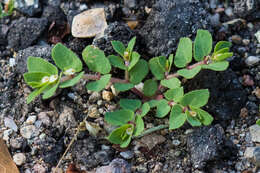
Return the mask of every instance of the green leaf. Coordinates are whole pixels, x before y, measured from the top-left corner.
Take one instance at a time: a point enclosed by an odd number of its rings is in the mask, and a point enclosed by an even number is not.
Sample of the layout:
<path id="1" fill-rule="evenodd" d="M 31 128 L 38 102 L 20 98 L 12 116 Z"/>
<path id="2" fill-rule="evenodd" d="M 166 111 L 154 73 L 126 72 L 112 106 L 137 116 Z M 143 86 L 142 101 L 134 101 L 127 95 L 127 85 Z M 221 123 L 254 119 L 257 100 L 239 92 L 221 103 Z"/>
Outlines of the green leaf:
<path id="1" fill-rule="evenodd" d="M 14 5 L 15 1 L 13 0 L 9 0 L 8 5 L 8 15 L 11 15 L 13 13 Z"/>
<path id="2" fill-rule="evenodd" d="M 127 68 L 124 63 L 123 59 L 118 56 L 113 55 L 109 55 L 111 56 L 108 56 L 108 58 L 110 62 L 113 66 L 123 70 L 126 70 Z"/>
<path id="3" fill-rule="evenodd" d="M 168 59 L 169 63 L 168 72 L 170 72 L 172 66 L 173 60 L 173 54 L 170 54 L 170 55 Z"/>
<path id="4" fill-rule="evenodd" d="M 164 94 L 165 98 L 168 100 L 172 100 L 177 103 L 181 100 L 184 94 L 184 92 L 183 87 L 178 87 L 180 88 L 171 89 L 167 90 Z"/>
<path id="5" fill-rule="evenodd" d="M 150 111 L 150 106 L 148 102 L 147 102 L 143 104 L 141 108 L 141 112 L 142 111 L 140 116 L 143 117 Z"/>
<path id="6" fill-rule="evenodd" d="M 164 71 L 165 72 L 166 72 L 167 60 L 165 56 L 159 56 L 158 58 L 159 64 Z"/>
<path id="7" fill-rule="evenodd" d="M 140 59 L 134 67 L 129 71 L 130 77 L 130 82 L 134 84 L 138 84 L 145 78 L 149 71 L 148 64 L 145 60 L 141 59 Z"/>
<path id="8" fill-rule="evenodd" d="M 201 124 L 200 120 L 196 117 L 191 116 L 187 110 L 186 112 L 185 115 L 186 113 L 188 123 L 189 123 L 192 127 L 201 126 Z"/>
<path id="9" fill-rule="evenodd" d="M 29 94 L 29 95 L 26 99 L 27 104 L 31 103 L 34 99 L 42 93 L 48 86 L 48 84 L 45 85 L 40 88 L 38 88 Z"/>
<path id="10" fill-rule="evenodd" d="M 78 74 L 78 75 L 71 79 L 63 82 L 58 86 L 61 88 L 65 88 L 70 87 L 78 83 L 84 74 L 84 71 L 82 71 L 82 72 Z"/>
<path id="11" fill-rule="evenodd" d="M 76 72 L 80 72 L 82 69 L 82 63 L 81 61 L 76 54 L 65 46 L 60 43 L 57 43 L 52 50 L 52 58 L 57 66 L 63 71 L 64 71 L 71 68 L 75 70 Z"/>
<path id="12" fill-rule="evenodd" d="M 49 73 L 41 72 L 26 72 L 28 73 L 24 73 L 23 76 L 25 80 L 25 81 L 28 85 L 31 81 L 32 82 L 40 84 L 42 83 L 41 81 L 43 77 L 48 76 L 49 78 L 50 74 Z"/>
<path id="13" fill-rule="evenodd" d="M 43 59 L 38 57 L 34 57 L 30 56 L 27 60 L 27 64 L 28 72 L 40 72 L 47 73 L 51 75 L 53 74 L 54 75 L 58 74 L 58 70 L 54 65 Z"/>
<path id="14" fill-rule="evenodd" d="M 156 92 L 158 87 L 157 84 L 157 82 L 151 79 L 149 79 L 145 81 L 144 84 L 143 91 L 144 95 L 150 97 L 154 95 L 155 95 Z"/>
<path id="15" fill-rule="evenodd" d="M 170 111 L 171 107 L 168 105 L 168 101 L 164 99 L 161 99 L 158 104 L 157 107 L 156 113 L 156 117 L 161 118 L 165 117 Z"/>
<path id="16" fill-rule="evenodd" d="M 218 61 L 222 61 L 228 58 L 233 56 L 233 53 L 232 52 L 229 52 L 225 53 L 214 55 L 214 60 Z"/>
<path id="17" fill-rule="evenodd" d="M 60 81 L 59 81 L 57 82 L 55 83 L 57 84 L 50 85 L 49 84 L 48 89 L 45 90 L 43 96 L 42 97 L 43 99 L 47 99 L 53 96 L 55 93 L 58 87 Z"/>
<path id="18" fill-rule="evenodd" d="M 181 105 L 186 106 L 192 106 L 196 108 L 199 108 L 207 104 L 209 97 L 209 93 L 208 89 L 203 89 L 199 90 L 196 90 L 186 93 L 183 97 L 180 102 Z"/>
<path id="19" fill-rule="evenodd" d="M 106 57 L 104 53 L 104 52 L 97 48 L 93 46 L 89 45 L 84 49 L 82 53 L 83 59 L 87 65 L 89 69 L 95 72 L 98 72 L 102 74 L 106 74 L 110 72 L 111 68 L 110 62 L 109 61 Z"/>
<path id="20" fill-rule="evenodd" d="M 201 66 L 198 66 L 189 70 L 187 69 L 182 69 L 177 71 L 178 74 L 183 77 L 187 79 L 190 79 L 197 75 L 200 71 L 201 70 Z"/>
<path id="21" fill-rule="evenodd" d="M 105 121 L 112 125 L 122 125 L 128 123 L 128 122 L 133 120 L 134 118 L 134 112 L 130 110 L 126 109 L 120 109 L 122 110 L 118 110 L 113 112 L 107 112 L 105 115 Z"/>
<path id="22" fill-rule="evenodd" d="M 260 126 L 260 120 L 259 118 L 256 122 L 256 124 Z"/>
<path id="23" fill-rule="evenodd" d="M 136 111 L 139 107 L 140 109 L 141 103 L 141 101 L 137 99 L 120 99 L 119 103 L 121 108 L 128 109 L 134 111 Z"/>
<path id="24" fill-rule="evenodd" d="M 126 49 L 123 43 L 119 41 L 112 41 L 111 43 L 113 48 L 117 53 L 123 57 L 124 57 L 124 53 Z"/>
<path id="25" fill-rule="evenodd" d="M 224 41 L 220 41 L 215 45 L 214 52 L 214 53 L 224 48 L 230 48 L 232 44 L 231 42 Z"/>
<path id="26" fill-rule="evenodd" d="M 155 57 L 149 60 L 149 66 L 152 73 L 158 81 L 159 80 L 160 80 L 164 78 L 165 77 L 164 73 L 165 71 L 162 67 L 159 62 L 159 58 L 157 57 Z"/>
<path id="27" fill-rule="evenodd" d="M 134 37 L 129 41 L 127 49 L 129 52 L 132 52 L 136 41 L 136 37 Z"/>
<path id="28" fill-rule="evenodd" d="M 162 82 L 160 82 L 162 86 L 172 89 L 180 87 L 181 83 L 179 79 L 175 77 L 174 77 L 170 79 L 165 79 L 160 81 Z"/>
<path id="29" fill-rule="evenodd" d="M 150 107 L 150 108 L 154 108 L 155 107 L 159 104 L 159 100 L 150 100 L 148 103 Z"/>
<path id="30" fill-rule="evenodd" d="M 200 117 L 200 121 L 203 125 L 207 125 L 206 126 L 211 124 L 214 119 L 213 118 L 209 113 L 199 108 L 193 108 L 192 106 L 192 110 L 196 112 L 199 116 Z"/>
<path id="31" fill-rule="evenodd" d="M 203 60 L 204 56 L 205 56 L 209 55 L 212 49 L 212 37 L 209 31 L 205 30 L 198 29 L 194 44 L 194 57 L 196 61 L 200 61 Z"/>
<path id="32" fill-rule="evenodd" d="M 175 57 L 174 62 L 175 66 L 180 68 L 184 67 L 189 63 L 191 62 L 192 58 L 192 42 L 189 38 L 185 37 L 183 38 L 181 38 L 179 42 Z"/>
<path id="33" fill-rule="evenodd" d="M 181 106 L 177 104 L 172 107 L 169 119 L 169 130 L 171 130 L 179 128 L 185 123 L 187 117 L 186 116 L 183 112 L 183 110 Z"/>
<path id="34" fill-rule="evenodd" d="M 218 51 L 213 53 L 213 55 L 225 53 L 229 52 L 229 48 L 225 48 L 218 50 Z"/>
<path id="35" fill-rule="evenodd" d="M 227 69 L 229 65 L 229 62 L 227 61 L 222 61 L 220 62 L 214 62 L 207 65 L 202 65 L 203 70 L 204 69 L 208 69 L 216 71 L 223 71 Z"/>
<path id="36" fill-rule="evenodd" d="M 113 84 L 116 90 L 119 91 L 126 91 L 133 88 L 134 86 L 134 84 L 128 83 L 115 83 Z"/>
<path id="37" fill-rule="evenodd" d="M 134 136 L 138 136 L 139 135 L 143 132 L 144 128 L 144 122 L 141 116 L 139 115 L 136 116 L 135 125 L 136 125 L 135 128 Z"/>
<path id="38" fill-rule="evenodd" d="M 122 135 L 123 137 L 126 132 L 126 129 L 131 128 L 132 128 L 132 125 L 130 124 L 126 124 L 124 125 L 120 126 L 122 127 L 117 128 L 113 131 L 112 131 L 108 137 L 108 139 L 111 143 L 116 144 L 122 144 L 125 140 L 122 139 Z"/>
<path id="39" fill-rule="evenodd" d="M 140 59 L 140 55 L 136 52 L 133 52 L 131 55 L 131 59 L 130 64 L 128 68 L 128 71 L 130 71 L 136 64 L 139 60 Z"/>
<path id="40" fill-rule="evenodd" d="M 92 82 L 89 82 L 86 86 L 88 90 L 94 91 L 98 92 L 105 88 L 108 83 L 109 83 L 111 76 L 111 74 L 109 74 L 102 76 L 100 79 L 100 80 Z"/>
<path id="41" fill-rule="evenodd" d="M 122 142 L 124 143 L 120 144 L 121 149 L 122 148 L 125 148 L 130 144 L 132 135 L 127 136 L 127 139 Z"/>

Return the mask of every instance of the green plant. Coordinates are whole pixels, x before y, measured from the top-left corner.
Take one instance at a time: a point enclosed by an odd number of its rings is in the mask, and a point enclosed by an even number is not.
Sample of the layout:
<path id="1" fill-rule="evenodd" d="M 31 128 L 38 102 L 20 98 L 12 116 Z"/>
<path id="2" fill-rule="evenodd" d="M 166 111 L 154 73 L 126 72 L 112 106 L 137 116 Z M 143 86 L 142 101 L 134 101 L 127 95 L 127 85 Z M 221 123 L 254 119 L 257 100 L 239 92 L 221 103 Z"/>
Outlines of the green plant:
<path id="1" fill-rule="evenodd" d="M 3 17 L 11 15 L 13 13 L 15 0 L 9 0 L 7 4 L 5 5 L 4 10 L 2 5 L 0 2 L 0 18 L 4 18 Z"/>
<path id="2" fill-rule="evenodd" d="M 28 57 L 28 73 L 24 74 L 24 78 L 28 85 L 36 89 L 27 98 L 28 104 L 41 93 L 43 93 L 43 99 L 49 98 L 54 95 L 57 88 L 62 88 L 74 86 L 80 79 L 94 80 L 87 83 L 86 89 L 99 92 L 108 85 L 113 85 L 118 92 L 121 92 L 130 90 L 139 96 L 142 100 L 136 99 L 122 99 L 119 101 L 120 109 L 113 112 L 109 112 L 105 114 L 105 121 L 117 127 L 108 137 L 109 141 L 122 147 L 127 147 L 133 138 L 141 136 L 167 127 L 171 130 L 179 128 L 186 122 L 193 126 L 210 125 L 214 118 L 207 112 L 201 108 L 207 104 L 209 97 L 209 91 L 205 89 L 196 90 L 185 93 L 180 81 L 179 77 L 191 79 L 203 69 L 208 69 L 216 71 L 222 71 L 227 69 L 229 62 L 225 60 L 233 55 L 229 50 L 231 43 L 224 41 L 217 42 L 212 54 L 212 38 L 210 33 L 205 30 L 198 30 L 194 43 L 188 38 L 181 38 L 175 55 L 171 54 L 167 59 L 164 55 L 152 58 L 148 62 L 140 57 L 138 53 L 133 50 L 137 38 L 131 39 L 126 48 L 120 41 L 112 41 L 112 46 L 119 55 L 111 55 L 106 57 L 103 51 L 91 45 L 86 47 L 82 53 L 82 57 L 88 68 L 97 74 L 84 74 L 81 61 L 73 52 L 60 43 L 55 46 L 52 51 L 52 58 L 57 66 L 62 71 L 59 73 L 57 67 L 40 58 L 32 57 Z M 168 125 L 161 125 L 144 131 L 145 125 L 143 119 L 151 109 L 155 109 L 155 117 L 160 118 L 164 118 L 169 114 L 169 121 Z M 112 66 L 118 68 L 124 71 L 124 79 L 113 78 L 110 73 Z M 145 79 L 150 70 L 154 77 L 151 79 Z M 171 73 L 173 70 L 173 64 L 181 70 L 174 69 L 175 73 Z M 189 65 L 192 61 L 197 61 L 194 65 Z M 140 84 L 144 85 L 140 90 Z"/>

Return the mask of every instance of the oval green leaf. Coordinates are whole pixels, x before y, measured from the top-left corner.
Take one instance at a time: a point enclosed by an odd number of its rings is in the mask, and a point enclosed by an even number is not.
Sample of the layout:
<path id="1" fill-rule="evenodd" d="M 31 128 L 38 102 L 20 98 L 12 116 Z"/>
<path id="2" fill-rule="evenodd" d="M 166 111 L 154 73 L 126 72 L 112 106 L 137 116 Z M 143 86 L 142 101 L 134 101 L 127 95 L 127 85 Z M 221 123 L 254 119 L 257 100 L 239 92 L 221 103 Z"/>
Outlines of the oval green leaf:
<path id="1" fill-rule="evenodd" d="M 176 53 L 174 60 L 174 63 L 176 67 L 182 68 L 186 66 L 187 64 L 191 62 L 192 58 L 192 42 L 189 38 L 185 37 L 184 37 L 180 39 Z"/>
<path id="2" fill-rule="evenodd" d="M 177 71 L 178 74 L 183 77 L 187 79 L 190 79 L 194 77 L 200 72 L 201 68 L 201 66 L 198 66 L 189 70 L 187 69 L 182 69 Z"/>
<path id="3" fill-rule="evenodd" d="M 134 118 L 134 112 L 130 110 L 126 109 L 120 109 L 122 110 L 118 110 L 113 112 L 107 112 L 105 115 L 105 121 L 112 125 L 122 125 L 128 123 L 128 122 L 133 120 Z"/>
<path id="4" fill-rule="evenodd" d="M 111 74 L 109 74 L 102 76 L 100 79 L 100 80 L 92 82 L 89 82 L 86 86 L 88 90 L 94 91 L 98 92 L 105 88 L 108 83 L 109 83 L 111 76 Z"/>
<path id="5" fill-rule="evenodd" d="M 197 34 L 194 43 L 194 57 L 196 61 L 200 61 L 204 59 L 204 55 L 205 56 L 209 55 L 212 49 L 212 37 L 209 31 L 205 30 L 198 29 Z"/>
<path id="6" fill-rule="evenodd" d="M 154 95 L 155 95 L 156 92 L 158 87 L 157 84 L 157 82 L 155 80 L 149 79 L 145 81 L 144 84 L 143 91 L 144 95 L 150 97 Z"/>

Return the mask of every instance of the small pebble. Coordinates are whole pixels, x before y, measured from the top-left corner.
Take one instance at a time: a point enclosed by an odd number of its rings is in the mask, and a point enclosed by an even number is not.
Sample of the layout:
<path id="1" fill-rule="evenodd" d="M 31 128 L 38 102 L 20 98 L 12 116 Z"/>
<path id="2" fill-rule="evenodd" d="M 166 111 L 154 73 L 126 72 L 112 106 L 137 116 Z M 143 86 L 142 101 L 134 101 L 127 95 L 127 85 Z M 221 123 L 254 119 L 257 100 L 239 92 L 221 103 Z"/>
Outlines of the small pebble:
<path id="1" fill-rule="evenodd" d="M 11 139 L 10 142 L 10 144 L 13 148 L 18 149 L 22 147 L 23 141 L 20 137 L 20 139 L 14 138 L 16 139 Z"/>
<path id="2" fill-rule="evenodd" d="M 89 97 L 89 101 L 92 102 L 97 102 L 101 97 L 100 93 L 98 92 L 93 92 Z"/>
<path id="3" fill-rule="evenodd" d="M 16 165 L 20 166 L 24 164 L 26 160 L 26 157 L 24 153 L 18 153 L 13 156 L 13 160 L 16 164 Z"/>
<path id="4" fill-rule="evenodd" d="M 25 124 L 30 125 L 34 124 L 36 120 L 37 117 L 35 116 L 29 116 L 26 121 Z"/>
<path id="5" fill-rule="evenodd" d="M 233 43 L 237 44 L 241 44 L 242 40 L 242 38 L 238 35 L 233 35 L 231 38 Z"/>
<path id="6" fill-rule="evenodd" d="M 111 101 L 113 98 L 113 93 L 109 91 L 103 90 L 102 93 L 102 98 L 106 101 Z"/>
<path id="7" fill-rule="evenodd" d="M 11 129 L 7 129 L 9 130 L 5 130 L 3 133 L 3 138 L 6 142 L 7 141 L 9 140 L 9 136 L 13 133 L 13 130 Z"/>
<path id="8" fill-rule="evenodd" d="M 173 140 L 172 143 L 174 146 L 178 146 L 182 143 L 178 140 Z"/>
<path id="9" fill-rule="evenodd" d="M 133 151 L 127 150 L 129 151 L 120 152 L 120 155 L 125 159 L 131 159 L 135 156 L 134 155 Z"/>
<path id="10" fill-rule="evenodd" d="M 255 165 L 258 167 L 260 167 L 260 147 L 256 147 L 253 152 L 254 158 L 253 156 L 255 163 Z"/>
<path id="11" fill-rule="evenodd" d="M 248 56 L 250 57 L 246 58 L 245 62 L 248 66 L 252 66 L 256 64 L 260 61 L 260 57 L 256 56 Z"/>
<path id="12" fill-rule="evenodd" d="M 254 142 L 260 142 L 260 126 L 255 124 L 256 125 L 254 125 L 249 128 L 251 137 L 251 140 Z"/>
<path id="13" fill-rule="evenodd" d="M 257 38 L 259 44 L 260 42 L 260 30 L 258 30 L 255 34 L 256 39 Z"/>
<path id="14" fill-rule="evenodd" d="M 7 127 L 15 131 L 16 133 L 18 130 L 18 128 L 16 124 L 13 119 L 6 117 L 5 116 L 4 121 L 5 127 Z"/>
<path id="15" fill-rule="evenodd" d="M 27 139 L 29 139 L 37 135 L 38 135 L 39 132 L 38 131 L 34 125 L 29 125 L 27 126 L 26 126 L 22 128 L 21 128 L 20 132 L 23 137 Z"/>
<path id="16" fill-rule="evenodd" d="M 233 9 L 230 7 L 229 7 L 225 9 L 225 14 L 230 17 L 233 16 Z"/>

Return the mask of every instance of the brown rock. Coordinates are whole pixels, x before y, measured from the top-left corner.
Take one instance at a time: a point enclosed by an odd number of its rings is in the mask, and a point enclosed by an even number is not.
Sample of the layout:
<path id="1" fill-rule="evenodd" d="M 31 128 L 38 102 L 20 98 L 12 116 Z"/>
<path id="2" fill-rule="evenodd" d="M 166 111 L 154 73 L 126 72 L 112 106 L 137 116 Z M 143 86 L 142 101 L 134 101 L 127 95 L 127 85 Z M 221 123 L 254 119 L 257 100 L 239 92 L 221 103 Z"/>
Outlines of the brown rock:
<path id="1" fill-rule="evenodd" d="M 96 9 L 91 9 L 83 12 L 75 16 L 72 23 L 72 34 L 74 37 L 81 38 L 88 38 L 93 37 L 97 35 L 102 35 L 107 26 L 106 18 L 105 17 L 105 13 L 103 8 L 94 8 Z"/>

